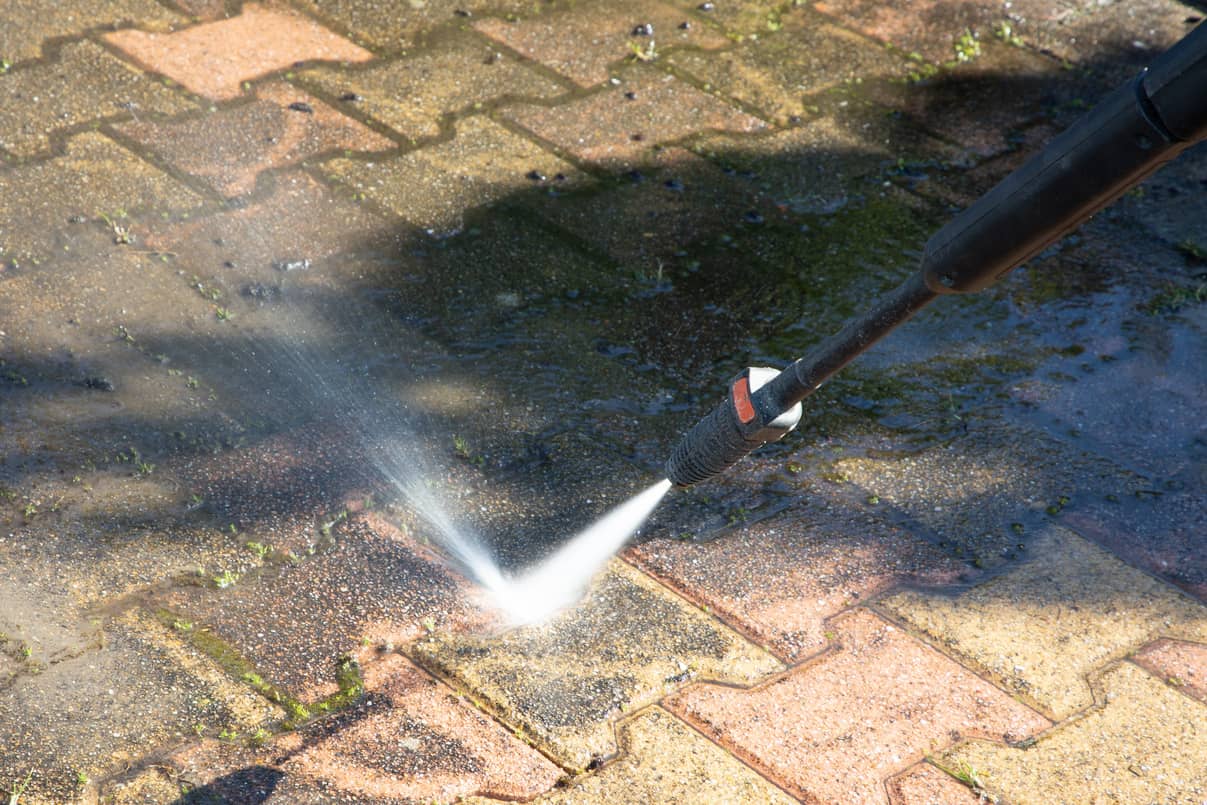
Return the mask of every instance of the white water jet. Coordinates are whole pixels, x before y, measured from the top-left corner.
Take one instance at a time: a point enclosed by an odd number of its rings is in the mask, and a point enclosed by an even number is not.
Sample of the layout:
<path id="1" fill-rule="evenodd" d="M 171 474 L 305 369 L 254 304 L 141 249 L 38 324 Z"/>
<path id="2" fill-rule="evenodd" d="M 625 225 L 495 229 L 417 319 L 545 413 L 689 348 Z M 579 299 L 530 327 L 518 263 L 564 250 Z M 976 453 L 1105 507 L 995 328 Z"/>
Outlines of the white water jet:
<path id="1" fill-rule="evenodd" d="M 669 480 L 663 480 L 612 510 L 582 531 L 547 559 L 516 574 L 501 578 L 496 585 L 484 584 L 491 603 L 504 614 L 512 625 L 529 625 L 543 622 L 559 611 L 576 603 L 585 592 L 592 578 L 646 520 L 673 485 Z"/>

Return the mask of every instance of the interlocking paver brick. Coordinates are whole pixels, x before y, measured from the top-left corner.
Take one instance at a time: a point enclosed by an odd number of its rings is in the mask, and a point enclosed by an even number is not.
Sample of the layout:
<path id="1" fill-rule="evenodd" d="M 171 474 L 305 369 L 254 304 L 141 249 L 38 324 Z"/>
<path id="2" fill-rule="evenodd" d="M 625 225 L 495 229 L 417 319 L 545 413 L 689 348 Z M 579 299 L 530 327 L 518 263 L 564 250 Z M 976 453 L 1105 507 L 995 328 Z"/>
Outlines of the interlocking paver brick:
<path id="1" fill-rule="evenodd" d="M 535 193 L 552 186 L 569 187 L 582 179 L 582 174 L 571 165 L 485 117 L 475 116 L 457 122 L 455 135 L 451 140 L 394 157 L 373 161 L 338 159 L 326 163 L 322 168 L 328 175 L 409 222 L 435 233 L 445 234 L 462 228 L 467 210 L 479 205 L 498 201 L 520 193 Z"/>
<path id="2" fill-rule="evenodd" d="M 1005 20 L 1007 12 L 996 3 L 968 2 L 961 0 L 910 0 L 894 3 L 881 3 L 874 0 L 824 0 L 816 5 L 817 9 L 836 18 L 845 25 L 869 36 L 891 44 L 904 51 L 917 54 L 932 62 L 946 62 L 955 59 L 955 42 L 966 30 L 983 31 L 987 36 L 992 22 Z"/>
<path id="3" fill-rule="evenodd" d="M 283 82 L 256 85 L 253 103 L 229 107 L 205 116 L 172 122 L 131 121 L 117 126 L 118 131 L 142 144 L 166 162 L 183 171 L 203 178 L 225 196 L 243 195 L 255 189 L 257 178 L 262 171 L 283 168 L 325 153 L 337 151 L 381 151 L 395 147 L 394 143 L 306 92 Z M 226 132 L 221 142 L 214 143 L 212 135 L 215 126 Z M 305 111 L 290 107 L 305 103 Z"/>
<path id="4" fill-rule="evenodd" d="M 64 244 L 70 245 L 72 238 L 66 231 L 69 216 L 74 215 L 96 220 L 101 215 L 118 216 L 120 211 L 166 213 L 195 209 L 205 203 L 201 197 L 186 186 L 144 161 L 101 134 L 89 132 L 74 136 L 67 141 L 63 154 L 47 161 L 35 162 L 0 170 L 0 179 L 7 189 L 0 197 L 0 264 L 44 258 L 51 252 L 61 252 Z"/>
<path id="5" fill-rule="evenodd" d="M 564 87 L 556 81 L 541 74 L 484 38 L 468 32 L 452 32 L 421 52 L 396 60 L 354 71 L 322 67 L 300 73 L 299 80 L 322 90 L 335 97 L 357 98 L 346 105 L 383 123 L 411 139 L 439 135 L 441 120 L 449 114 L 478 108 L 504 97 L 549 98 L 564 91 Z"/>
<path id="6" fill-rule="evenodd" d="M 665 539 L 651 540 L 632 547 L 625 556 L 688 597 L 708 607 L 792 663 L 824 648 L 827 619 L 898 582 L 951 583 L 969 568 L 932 546 L 885 522 L 867 519 L 866 514 L 831 504 L 818 505 L 816 498 L 811 506 L 790 508 L 788 512 L 742 529 L 737 533 L 701 544 Z"/>
<path id="7" fill-rule="evenodd" d="M 1144 648 L 1133 657 L 1134 661 L 1168 683 L 1207 703 L 1207 645 L 1183 641 L 1161 640 Z"/>
<path id="8" fill-rule="evenodd" d="M 237 17 L 201 24 L 169 34 L 131 30 L 124 30 L 105 35 L 106 40 L 149 69 L 165 75 L 198 94 L 217 100 L 234 98 L 241 94 L 243 83 L 306 61 L 362 62 L 373 58 L 372 54 L 319 25 L 309 18 L 286 9 L 246 3 Z"/>
<path id="9" fill-rule="evenodd" d="M 1082 717 L 1057 726 L 1026 749 L 971 742 L 958 746 L 938 759 L 941 764 L 957 772 L 973 773 L 990 794 L 1017 805 L 1046 805 L 1058 802 L 1168 803 L 1172 805 L 1201 805 L 1207 795 L 1207 735 L 1202 726 L 1207 716 L 1207 708 L 1129 663 L 1121 663 L 1101 676 L 1101 704 Z"/>
<path id="10" fill-rule="evenodd" d="M 888 800 L 891 805 L 976 805 L 983 801 L 971 789 L 929 763 L 922 763 L 886 781 Z"/>
<path id="11" fill-rule="evenodd" d="M 210 588 L 170 591 L 161 602 L 234 648 L 263 679 L 286 690 L 308 704 L 338 693 L 337 668 L 340 658 L 363 649 L 369 654 L 386 643 L 400 644 L 421 635 L 425 618 L 447 629 L 483 624 L 485 616 L 473 606 L 468 585 L 379 516 L 355 516 L 346 527 L 334 532 L 334 542 L 303 562 L 283 564 L 276 571 L 242 579 L 223 591 Z M 283 642 L 291 647 L 287 653 L 279 651 Z"/>
<path id="12" fill-rule="evenodd" d="M 653 706 L 619 725 L 617 729 L 622 755 L 599 771 L 578 780 L 567 788 L 554 791 L 533 801 L 542 805 L 594 802 L 653 803 L 740 803 L 752 805 L 786 805 L 793 800 L 760 777 L 734 757 L 708 741 L 665 710 Z M 470 800 L 475 805 L 487 805 L 487 800 Z"/>
<path id="13" fill-rule="evenodd" d="M 975 675 L 865 609 L 832 621 L 839 647 L 765 685 L 747 691 L 712 685 L 694 686 L 669 698 L 667 706 L 794 794 L 811 802 L 888 802 L 884 779 L 920 761 L 925 754 L 965 735 L 996 740 L 1021 740 L 1049 726 L 1047 721 Z"/>
<path id="14" fill-rule="evenodd" d="M 90 121 L 141 114 L 170 114 L 196 108 L 195 104 L 181 93 L 164 86 L 142 72 L 126 64 L 94 42 L 84 40 L 63 45 L 54 59 L 0 75 L 0 148 L 18 156 L 31 156 L 48 149 L 53 137 Z"/>
<path id="15" fill-rule="evenodd" d="M 1059 720 L 1089 706 L 1094 701 L 1086 679 L 1093 671 L 1162 635 L 1202 640 L 1207 634 L 1207 607 L 1128 565 L 1066 529 L 1051 526 L 1028 548 L 1029 558 L 1002 575 L 955 595 L 913 591 L 900 592 L 882 599 L 878 605 L 922 631 L 968 664 L 999 679 L 1005 686 Z"/>
<path id="16" fill-rule="evenodd" d="M 781 30 L 755 39 L 748 39 L 732 49 L 717 54 L 695 51 L 681 51 L 668 55 L 667 63 L 707 84 L 717 93 L 735 100 L 782 124 L 793 118 L 806 115 L 807 96 L 848 81 L 897 76 L 904 72 L 905 61 L 882 48 L 801 9 L 784 16 Z"/>
<path id="17" fill-rule="evenodd" d="M 162 31 L 184 21 L 183 17 L 153 0 L 80 0 L 66 4 L 60 0 L 6 0 L 4 8 L 4 24 L 0 29 L 0 60 L 16 63 L 42 55 L 45 39 L 81 34 L 90 29 L 135 23 L 143 27 Z"/>
<path id="18" fill-rule="evenodd" d="M 702 3 L 697 0 L 668 0 L 674 5 L 689 13 L 691 25 L 702 21 L 706 23 L 718 23 L 735 39 L 743 40 L 752 37 L 756 37 L 778 30 L 783 23 L 783 17 L 786 7 L 782 0 L 748 0 L 744 2 Z"/>
<path id="19" fill-rule="evenodd" d="M 286 772 L 321 780 L 336 790 L 347 791 L 369 798 L 445 802 L 476 793 L 511 800 L 526 799 L 550 789 L 562 774 L 554 765 L 396 653 L 366 665 L 364 671 L 365 697 L 353 708 L 303 730 L 305 746 L 282 766 Z"/>
<path id="20" fill-rule="evenodd" d="M 572 5 L 563 10 L 546 11 L 517 20 L 484 19 L 474 24 L 477 29 L 525 55 L 545 64 L 584 87 L 597 85 L 609 79 L 611 65 L 634 57 L 634 47 L 644 51 L 654 42 L 655 52 L 678 45 L 688 45 L 699 48 L 718 48 L 728 42 L 720 33 L 697 21 L 693 24 L 683 12 L 661 2 L 639 2 L 625 0 L 604 4 Z M 634 30 L 643 25 L 652 25 L 652 35 L 637 35 Z M 689 20 L 688 28 L 680 27 Z"/>
<path id="21" fill-rule="evenodd" d="M 471 22 L 470 17 L 508 15 L 531 12 L 534 6 L 527 0 L 426 0 L 411 2 L 402 11 L 397 5 L 376 0 L 299 0 L 303 6 L 334 28 L 347 31 L 358 40 L 390 54 L 424 43 L 427 33 L 447 23 L 454 22 L 464 26 Z"/>
<path id="22" fill-rule="evenodd" d="M 776 660 L 677 598 L 639 572 L 615 560 L 596 581 L 585 602 L 544 626 L 520 628 L 497 636 L 446 635 L 438 632 L 411 648 L 418 660 L 457 680 L 505 722 L 516 726 L 539 748 L 565 766 L 577 770 L 617 752 L 613 722 L 621 713 L 645 706 L 693 676 L 749 684 L 781 668 Z"/>
<path id="23" fill-rule="evenodd" d="M 521 105 L 506 108 L 503 113 L 509 119 L 574 156 L 613 169 L 627 169 L 646 159 L 654 146 L 710 130 L 752 132 L 767 128 L 763 121 L 742 112 L 672 76 L 649 69 L 636 69 L 625 73 L 620 84 L 552 108 Z"/>

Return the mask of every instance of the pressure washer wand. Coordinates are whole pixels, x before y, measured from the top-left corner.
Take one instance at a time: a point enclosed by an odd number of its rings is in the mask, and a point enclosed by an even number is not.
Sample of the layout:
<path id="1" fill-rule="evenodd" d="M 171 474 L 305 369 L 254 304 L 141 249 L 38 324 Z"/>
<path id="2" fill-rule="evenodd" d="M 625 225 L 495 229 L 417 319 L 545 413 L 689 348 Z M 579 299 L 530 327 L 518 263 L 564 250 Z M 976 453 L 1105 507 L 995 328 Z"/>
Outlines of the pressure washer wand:
<path id="1" fill-rule="evenodd" d="M 801 420 L 801 401 L 815 391 L 824 381 L 940 295 L 981 291 L 1062 237 L 1188 147 L 1207 137 L 1207 25 L 1202 23 L 1133 79 L 1120 87 L 1038 153 L 934 234 L 926 244 L 918 273 L 783 371 L 761 367 L 747 368 L 730 382 L 726 398 L 679 441 L 666 465 L 667 477 L 678 486 L 689 486 L 722 472 L 760 445 L 780 439 Z"/>

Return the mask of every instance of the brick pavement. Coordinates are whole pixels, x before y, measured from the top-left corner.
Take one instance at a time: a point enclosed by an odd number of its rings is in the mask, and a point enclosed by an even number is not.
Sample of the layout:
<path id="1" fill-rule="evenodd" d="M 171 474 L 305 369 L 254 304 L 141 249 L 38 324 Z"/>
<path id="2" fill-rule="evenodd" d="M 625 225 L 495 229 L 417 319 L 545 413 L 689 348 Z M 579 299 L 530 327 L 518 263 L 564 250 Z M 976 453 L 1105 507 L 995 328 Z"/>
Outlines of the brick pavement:
<path id="1" fill-rule="evenodd" d="M 411 460 L 386 437 L 429 442 L 429 476 L 511 563 L 547 553 L 567 533 L 654 479 L 665 447 L 743 351 L 783 361 L 911 264 L 926 232 L 1016 164 L 1096 96 L 1199 21 L 1198 6 L 1176 2 L 719 2 L 608 3 L 128 0 L 116 3 L 11 1 L 0 35 L 0 792 L 16 802 L 761 802 L 892 803 L 1207 802 L 1207 580 L 1202 559 L 1202 280 L 1201 151 L 1097 219 L 1087 240 L 1043 257 L 1076 302 L 1063 306 L 1037 271 L 952 313 L 928 313 L 897 339 L 922 357 L 861 365 L 820 391 L 799 437 L 664 505 L 648 534 L 596 578 L 582 604 L 542 625 L 508 629 L 430 543 L 438 535 L 390 491 Z M 1091 403 L 1122 394 L 1109 370 L 1156 389 L 1149 407 Z M 1126 276 L 1112 284 L 1093 272 L 1105 264 Z"/>

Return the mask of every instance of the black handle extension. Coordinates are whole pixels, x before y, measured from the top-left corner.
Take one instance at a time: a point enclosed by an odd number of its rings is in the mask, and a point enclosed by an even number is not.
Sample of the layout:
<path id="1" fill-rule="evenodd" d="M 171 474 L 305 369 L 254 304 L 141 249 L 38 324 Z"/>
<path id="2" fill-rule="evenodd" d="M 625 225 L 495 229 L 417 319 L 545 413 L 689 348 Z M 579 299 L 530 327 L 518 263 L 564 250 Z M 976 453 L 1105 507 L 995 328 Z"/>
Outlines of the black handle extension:
<path id="1" fill-rule="evenodd" d="M 821 383 L 941 294 L 980 291 L 1066 234 L 1186 148 L 1207 137 L 1207 24 L 1200 25 L 1155 61 L 1134 80 L 1117 89 L 1090 112 L 931 237 L 925 248 L 920 272 L 758 389 L 739 412 L 732 389 L 725 400 L 681 439 L 666 466 L 667 477 L 677 485 L 686 486 L 720 473 L 761 444 L 782 434 L 763 430 L 818 388 Z"/>

